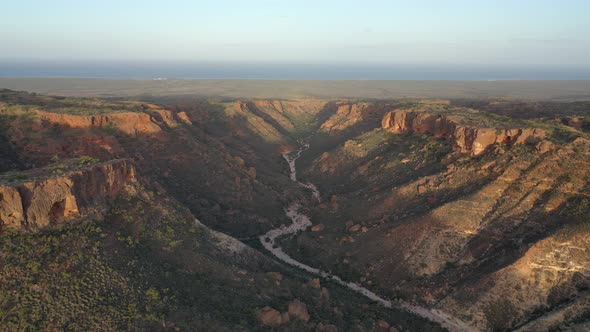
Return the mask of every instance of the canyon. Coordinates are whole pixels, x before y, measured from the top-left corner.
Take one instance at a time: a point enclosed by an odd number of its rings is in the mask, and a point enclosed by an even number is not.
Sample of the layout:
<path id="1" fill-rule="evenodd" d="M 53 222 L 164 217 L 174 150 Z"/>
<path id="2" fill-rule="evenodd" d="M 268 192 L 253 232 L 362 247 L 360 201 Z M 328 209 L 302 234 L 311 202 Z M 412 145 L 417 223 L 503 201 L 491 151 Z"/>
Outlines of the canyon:
<path id="1" fill-rule="evenodd" d="M 410 304 L 402 301 L 394 302 L 383 298 L 368 289 L 361 286 L 353 282 L 346 282 L 337 276 L 309 266 L 295 260 L 285 253 L 276 242 L 278 238 L 291 235 L 300 231 L 304 231 L 312 225 L 310 217 L 300 212 L 303 206 L 298 202 L 292 202 L 286 210 L 286 214 L 293 223 L 287 227 L 281 226 L 280 228 L 274 229 L 265 234 L 260 236 L 260 240 L 265 249 L 270 252 L 281 261 L 299 268 L 313 274 L 336 282 L 350 289 L 387 308 L 397 307 L 437 323 L 450 331 L 463 331 L 473 329 L 469 325 L 438 310 L 432 311 L 428 309 Z M 309 144 L 303 142 L 303 146 L 296 151 L 293 156 L 286 154 L 282 154 L 289 165 L 291 180 L 297 181 L 296 174 L 296 161 L 304 150 L 309 148 Z M 312 196 L 319 201 L 321 196 L 315 185 L 308 183 L 304 183 L 298 182 L 299 185 L 312 191 Z"/>
<path id="2" fill-rule="evenodd" d="M 590 231 L 590 105 L 583 102 L 542 102 L 483 99 L 436 100 L 403 98 L 390 100 L 201 98 L 183 95 L 109 99 L 59 97 L 0 90 L 0 280 L 0 325 L 4 329 L 118 329 L 337 331 L 403 330 L 500 331 L 585 330 L 590 316 Z M 92 311 L 85 323 L 75 323 L 75 316 Z"/>

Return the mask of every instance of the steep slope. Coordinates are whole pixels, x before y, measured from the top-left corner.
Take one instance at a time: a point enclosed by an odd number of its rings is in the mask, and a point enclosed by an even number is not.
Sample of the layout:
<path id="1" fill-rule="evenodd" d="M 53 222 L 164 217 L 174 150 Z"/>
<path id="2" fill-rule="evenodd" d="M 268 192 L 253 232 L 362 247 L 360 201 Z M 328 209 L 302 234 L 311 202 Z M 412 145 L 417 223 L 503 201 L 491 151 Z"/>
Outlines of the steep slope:
<path id="1" fill-rule="evenodd" d="M 209 132 L 210 122 L 203 122 L 200 116 L 207 105 L 196 110 L 180 111 L 169 111 L 152 104 L 136 102 L 135 108 L 129 109 L 126 101 L 110 105 L 112 109 L 94 108 L 95 101 L 53 101 L 49 102 L 43 97 L 25 95 L 18 98 L 30 100 L 29 104 L 1 104 L 0 109 L 7 127 L 6 134 L 29 166 L 40 166 L 48 164 L 56 156 L 63 158 L 90 156 L 103 160 L 125 157 L 134 158 L 139 172 L 160 183 L 210 225 L 230 233 L 245 236 L 258 233 L 283 220 L 281 194 L 277 190 L 288 183 L 273 175 L 285 168 L 279 156 L 271 163 L 250 156 L 260 154 L 251 147 L 252 141 L 257 150 L 276 151 L 280 146 L 292 141 L 262 119 L 256 121 L 279 141 L 265 141 L 269 136 L 261 137 L 259 131 L 242 130 L 242 135 L 228 138 L 212 136 L 216 132 Z M 224 123 L 239 123 L 232 115 L 234 104 L 222 109 Z"/>
<path id="2" fill-rule="evenodd" d="M 553 326 L 564 326 L 583 320 L 588 314 L 585 291 L 589 282 L 590 261 L 587 255 L 588 193 L 590 174 L 590 142 L 582 131 L 570 131 L 559 124 L 534 120 L 516 120 L 489 115 L 469 109 L 453 109 L 436 104 L 387 112 L 383 118 L 382 127 L 346 140 L 341 146 L 320 155 L 303 174 L 319 187 L 328 201 L 313 210 L 312 221 L 322 224 L 285 244 L 296 259 L 318 266 L 386 295 L 408 299 L 448 310 L 483 330 L 500 330 L 520 326 L 533 317 L 561 308 L 570 309 L 566 318 L 552 322 Z M 565 129 L 570 136 L 561 135 Z"/>

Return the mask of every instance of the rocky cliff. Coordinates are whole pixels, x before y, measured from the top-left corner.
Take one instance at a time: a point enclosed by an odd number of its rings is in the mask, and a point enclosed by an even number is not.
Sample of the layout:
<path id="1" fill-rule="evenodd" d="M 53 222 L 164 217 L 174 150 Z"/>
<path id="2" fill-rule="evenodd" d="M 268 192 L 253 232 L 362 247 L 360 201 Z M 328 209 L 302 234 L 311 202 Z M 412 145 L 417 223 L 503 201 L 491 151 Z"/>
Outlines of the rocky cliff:
<path id="1" fill-rule="evenodd" d="M 503 144 L 508 145 L 537 142 L 546 136 L 545 130 L 535 128 L 488 128 L 462 125 L 459 117 L 451 115 L 447 116 L 420 110 L 399 110 L 386 113 L 382 120 L 382 128 L 393 133 L 405 133 L 428 134 L 438 137 L 447 139 L 454 143 L 457 149 L 463 152 L 478 155 L 494 144 Z"/>
<path id="2" fill-rule="evenodd" d="M 70 161 L 69 165 L 63 165 L 71 169 L 61 174 L 61 168 L 51 167 L 6 175 L 0 180 L 0 229 L 22 229 L 31 230 L 76 219 L 91 213 L 98 212 L 104 208 L 103 204 L 113 198 L 129 183 L 135 180 L 135 169 L 130 161 L 122 159 L 86 166 L 76 167 L 80 161 Z"/>
<path id="3" fill-rule="evenodd" d="M 122 112 L 105 114 L 89 115 L 79 115 L 41 111 L 36 112 L 40 120 L 52 124 L 66 126 L 73 128 L 89 128 L 93 127 L 102 129 L 111 127 L 115 128 L 123 134 L 132 136 L 143 135 L 154 135 L 162 131 L 162 123 L 169 127 L 175 127 L 177 123 L 173 113 L 162 109 L 154 109 L 152 114 L 140 112 Z"/>

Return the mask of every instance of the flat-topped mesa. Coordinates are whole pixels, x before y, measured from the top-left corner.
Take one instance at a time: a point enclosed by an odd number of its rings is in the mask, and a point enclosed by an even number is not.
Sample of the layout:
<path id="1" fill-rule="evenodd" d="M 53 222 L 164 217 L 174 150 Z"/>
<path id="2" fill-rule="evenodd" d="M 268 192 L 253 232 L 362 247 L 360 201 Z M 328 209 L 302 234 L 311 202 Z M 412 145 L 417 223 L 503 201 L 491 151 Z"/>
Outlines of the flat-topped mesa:
<path id="1" fill-rule="evenodd" d="M 119 159 L 87 166 L 77 166 L 81 163 L 73 159 L 67 167 L 71 169 L 59 175 L 55 173 L 61 173 L 60 168 L 51 167 L 22 172 L 15 174 L 10 179 L 5 173 L 0 181 L 0 232 L 6 229 L 36 230 L 44 227 L 78 219 L 88 215 L 100 215 L 106 208 L 106 203 L 112 199 L 127 185 L 135 180 L 135 169 L 131 161 L 127 159 Z"/>
<path id="2" fill-rule="evenodd" d="M 535 128 L 512 128 L 508 129 L 488 128 L 481 128 L 470 126 L 462 125 L 456 116 L 447 116 L 420 110 L 398 110 L 386 113 L 382 120 L 382 128 L 390 132 L 397 133 L 406 133 L 429 134 L 441 138 L 445 138 L 451 141 L 459 151 L 476 155 L 483 153 L 488 147 L 498 143 L 509 145 L 527 143 L 533 143 L 540 140 L 546 136 L 545 130 Z"/>

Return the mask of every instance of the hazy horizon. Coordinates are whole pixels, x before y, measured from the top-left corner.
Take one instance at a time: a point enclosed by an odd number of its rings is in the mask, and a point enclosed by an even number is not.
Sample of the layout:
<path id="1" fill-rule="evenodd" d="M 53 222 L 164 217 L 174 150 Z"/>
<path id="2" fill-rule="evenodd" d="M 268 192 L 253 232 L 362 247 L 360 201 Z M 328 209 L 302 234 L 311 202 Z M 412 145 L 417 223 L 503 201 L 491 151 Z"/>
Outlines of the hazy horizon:
<path id="1" fill-rule="evenodd" d="M 135 62 L 109 61 L 38 61 L 0 61 L 0 77 L 56 77 L 89 78 L 184 79 L 232 79 L 271 80 L 437 80 L 482 81 L 507 80 L 590 80 L 590 68 L 581 68 L 573 66 L 523 66 L 459 65 L 372 64 L 303 63 L 257 62 L 246 63 L 234 62 L 155 62 L 151 61 Z"/>
<path id="2" fill-rule="evenodd" d="M 125 69 L 124 65 L 137 67 L 147 63 L 158 64 L 159 71 L 153 71 L 156 76 L 186 78 L 315 78 L 312 70 L 329 71 L 320 78 L 383 79 L 471 79 L 590 79 L 590 22 L 587 18 L 590 3 L 581 0 L 551 1 L 469 1 L 463 0 L 445 1 L 423 0 L 410 3 L 399 1 L 302 1 L 294 3 L 266 0 L 245 2 L 237 1 L 189 1 L 179 0 L 162 3 L 155 1 L 120 1 L 109 0 L 93 3 L 65 0 L 52 1 L 25 0 L 5 4 L 0 22 L 0 76 L 141 77 L 153 77 L 143 68 L 140 75 Z M 329 74 L 330 68 L 350 66 L 352 71 L 369 71 L 364 76 L 359 73 L 336 75 Z M 114 63 L 119 64 L 119 75 L 94 73 Z M 215 75 L 189 68 L 207 65 L 222 72 Z M 165 75 L 173 66 L 188 68 L 188 74 Z M 416 69 L 416 74 L 392 73 L 390 67 Z M 269 74 L 262 69 L 241 68 L 254 65 L 283 71 Z M 287 75 L 289 65 L 299 66 L 295 73 Z M 456 77 L 444 71 L 463 70 Z M 466 75 L 468 70 L 473 70 L 475 75 Z M 62 67 L 72 65 L 70 72 Z"/>

